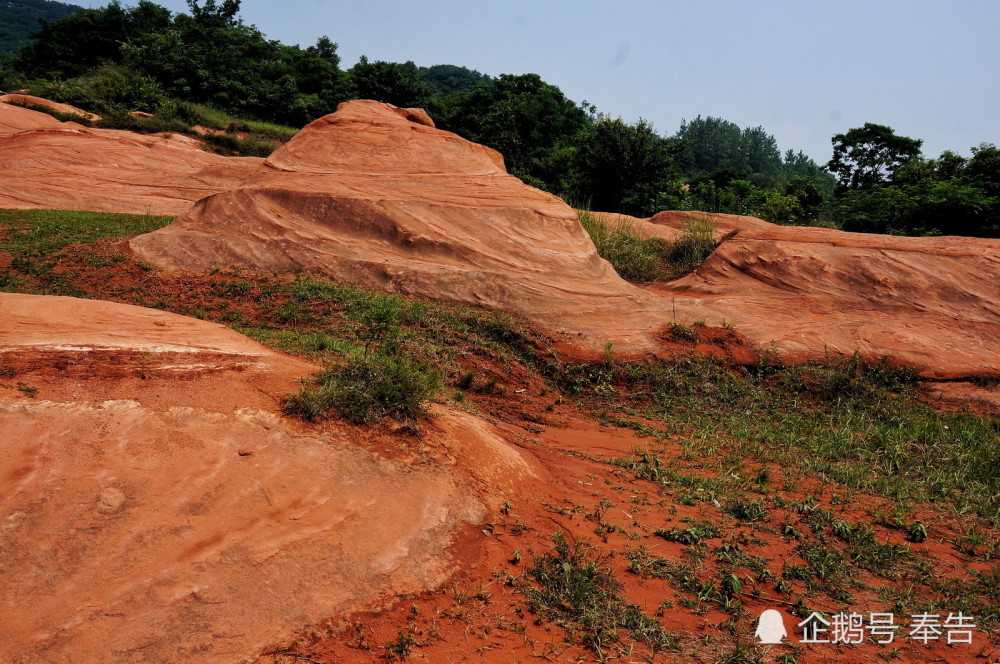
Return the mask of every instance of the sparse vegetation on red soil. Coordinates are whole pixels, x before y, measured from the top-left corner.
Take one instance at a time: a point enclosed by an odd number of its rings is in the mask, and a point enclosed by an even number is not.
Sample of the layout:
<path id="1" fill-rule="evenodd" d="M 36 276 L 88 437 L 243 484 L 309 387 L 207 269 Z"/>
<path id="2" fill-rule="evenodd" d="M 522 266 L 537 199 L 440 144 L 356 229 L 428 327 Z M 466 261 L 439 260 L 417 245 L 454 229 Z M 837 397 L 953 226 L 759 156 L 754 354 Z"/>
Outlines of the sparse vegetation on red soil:
<path id="1" fill-rule="evenodd" d="M 133 217 L 94 216 L 57 242 L 36 213 L 6 211 L 0 217 L 1 289 L 82 296 L 137 304 L 222 322 L 265 344 L 331 365 L 365 353 L 374 332 L 372 313 L 391 301 L 394 351 L 440 369 L 444 386 L 435 397 L 478 414 L 540 463 L 548 478 L 523 485 L 480 527 L 469 528 L 448 553 L 455 575 L 437 591 L 396 599 L 315 625 L 259 653 L 258 664 L 406 661 L 455 662 L 609 661 L 632 662 L 986 662 L 1000 659 L 1000 540 L 998 536 L 1000 423 L 994 416 L 934 411 L 919 400 L 927 386 L 905 368 L 850 359 L 785 366 L 774 353 L 758 353 L 733 330 L 696 325 L 664 327 L 660 355 L 639 362 L 618 359 L 612 346 L 599 356 L 568 359 L 557 351 L 561 344 L 511 316 L 459 306 L 384 295 L 312 277 L 225 269 L 200 273 L 159 271 L 130 255 L 121 239 L 137 231 Z M 893 644 L 801 644 L 798 623 L 815 610 L 830 618 L 839 613 L 893 613 L 904 627 Z M 369 425 L 371 449 L 418 465 L 441 452 L 422 447 L 421 432 L 435 421 L 389 417 Z M 0 389 L 26 399 L 44 399 L 59 370 L 10 355 L 0 367 Z M 924 645 L 908 636 L 910 615 L 960 613 L 976 617 L 972 644 L 946 644 L 944 635 Z M 757 617 L 767 608 L 782 612 L 791 644 L 759 646 L 753 638 Z M 114 371 L 143 371 L 140 359 Z M 142 231 L 169 220 L 144 218 Z"/>

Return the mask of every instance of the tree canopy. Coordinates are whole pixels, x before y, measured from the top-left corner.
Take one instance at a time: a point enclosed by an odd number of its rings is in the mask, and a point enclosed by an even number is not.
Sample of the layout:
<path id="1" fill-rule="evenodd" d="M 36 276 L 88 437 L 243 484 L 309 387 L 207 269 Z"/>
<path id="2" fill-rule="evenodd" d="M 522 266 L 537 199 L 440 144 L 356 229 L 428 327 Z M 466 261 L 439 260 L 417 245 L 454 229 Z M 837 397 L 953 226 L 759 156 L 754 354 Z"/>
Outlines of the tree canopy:
<path id="1" fill-rule="evenodd" d="M 435 116 L 442 128 L 454 131 L 471 140 L 490 146 L 503 154 L 508 168 L 513 174 L 544 184 L 544 174 L 555 154 L 562 148 L 569 146 L 590 120 L 583 108 L 564 96 L 559 88 L 544 81 L 536 74 L 511 75 L 502 74 L 490 84 L 480 85 L 468 92 L 450 95 L 434 108 Z"/>
<path id="2" fill-rule="evenodd" d="M 891 179 L 897 168 L 912 158 L 919 156 L 922 140 L 899 136 L 890 127 L 866 122 L 863 127 L 851 129 L 843 134 L 837 134 L 832 138 L 833 148 L 833 157 L 827 165 L 827 169 L 838 177 L 840 188 L 858 190 L 882 185 Z"/>
<path id="3" fill-rule="evenodd" d="M 478 85 L 491 83 L 493 79 L 487 75 L 461 66 L 443 64 L 427 67 L 419 67 L 418 72 L 423 82 L 430 87 L 434 95 L 445 95 L 451 93 L 469 92 Z"/>
<path id="4" fill-rule="evenodd" d="M 431 88 L 423 81 L 415 64 L 411 62 L 401 64 L 383 61 L 369 62 L 366 56 L 361 56 L 359 62 L 349 70 L 353 85 L 353 96 L 364 99 L 371 99 L 388 103 L 401 107 L 421 107 L 426 106 L 432 94 Z"/>
<path id="5" fill-rule="evenodd" d="M 782 161 L 776 140 L 760 126 L 742 129 L 737 125 L 721 118 L 711 117 L 703 118 L 699 115 L 692 121 L 683 120 L 675 138 L 686 145 L 687 149 L 679 155 L 678 162 L 686 175 L 692 176 L 721 169 L 737 169 L 747 174 L 759 175 L 769 178 L 776 176 L 781 168 Z"/>
<path id="6" fill-rule="evenodd" d="M 574 160 L 575 176 L 572 195 L 579 200 L 589 200 L 594 209 L 648 217 L 656 212 L 661 193 L 675 189 L 679 183 L 675 181 L 679 173 L 675 162 L 678 146 L 675 142 L 659 135 L 647 121 L 640 119 L 636 124 L 627 124 L 621 118 L 613 119 L 602 116 L 598 121 L 586 128 L 580 138 Z"/>

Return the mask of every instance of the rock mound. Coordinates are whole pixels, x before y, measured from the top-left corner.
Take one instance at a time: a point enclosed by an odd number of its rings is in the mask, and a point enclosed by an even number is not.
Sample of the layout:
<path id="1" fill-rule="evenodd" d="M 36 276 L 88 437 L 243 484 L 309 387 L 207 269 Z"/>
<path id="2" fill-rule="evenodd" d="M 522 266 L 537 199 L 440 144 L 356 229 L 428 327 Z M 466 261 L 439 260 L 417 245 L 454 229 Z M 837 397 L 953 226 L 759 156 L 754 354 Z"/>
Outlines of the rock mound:
<path id="1" fill-rule="evenodd" d="M 196 140 L 176 134 L 141 135 L 126 131 L 91 129 L 72 122 L 62 123 L 47 114 L 0 102 L 0 208 L 29 209 L 45 208 L 86 210 L 143 214 L 179 214 L 189 209 L 196 200 L 234 186 L 255 170 L 262 161 L 256 158 L 229 158 L 205 152 Z"/>
<path id="2" fill-rule="evenodd" d="M 662 300 L 624 282 L 598 254 L 572 209 L 556 197 L 528 186 L 505 171 L 501 154 L 436 128 L 422 112 L 370 101 L 342 103 L 337 112 L 311 123 L 265 161 L 264 166 L 238 188 L 208 198 L 166 228 L 134 239 L 130 246 L 147 260 L 171 268 L 207 269 L 216 265 L 287 271 L 308 271 L 391 291 L 469 303 L 516 312 L 554 328 L 582 334 L 586 344 L 598 348 L 609 341 L 623 347 L 655 348 L 651 330 L 663 323 Z"/>
<path id="3" fill-rule="evenodd" d="M 715 214 L 717 249 L 694 274 L 652 289 L 674 301 L 687 318 L 705 319 L 711 324 L 732 323 L 742 333 L 762 346 L 774 345 L 793 359 L 821 358 L 825 352 L 846 356 L 856 351 L 874 360 L 884 355 L 918 368 L 927 377 L 942 379 L 1000 374 L 1000 240 L 958 237 L 913 238 L 844 232 L 830 229 L 779 226 L 749 217 Z M 668 212 L 650 218 L 647 232 L 671 236 L 683 228 L 691 213 Z"/>
<path id="4" fill-rule="evenodd" d="M 219 325 L 126 305 L 52 297 L 0 294 L 0 524 L 0 661 L 16 664 L 41 661 L 167 663 L 245 661 L 265 646 L 330 616 L 375 606 L 399 594 L 420 592 L 441 583 L 454 569 L 447 549 L 466 525 L 476 523 L 535 468 L 489 426 L 467 414 L 439 407 L 422 443 L 441 453 L 412 464 L 370 451 L 371 431 L 307 428 L 277 414 L 278 400 L 316 367 L 266 349 Z M 38 391 L 33 397 L 15 387 L 15 382 Z"/>
<path id="5" fill-rule="evenodd" d="M 622 281 L 597 254 L 571 209 L 557 198 L 525 185 L 505 172 L 500 154 L 438 129 L 414 111 L 372 102 L 350 102 L 306 127 L 240 187 L 205 199 L 170 226 L 132 241 L 132 248 L 151 262 L 174 268 L 207 269 L 217 265 L 309 272 L 393 291 L 472 303 L 514 312 L 571 335 L 577 343 L 596 351 L 610 341 L 620 353 L 656 351 L 657 332 L 670 322 L 730 324 L 761 348 L 775 347 L 793 359 L 860 353 L 873 361 L 886 355 L 936 378 L 1000 374 L 1000 360 L 995 350 L 1000 339 L 1000 242 L 967 238 L 906 238 L 846 233 L 827 229 L 781 227 L 750 217 L 711 215 L 719 247 L 697 272 L 675 282 L 642 289 Z M 678 237 L 696 213 L 664 212 L 648 220 L 631 220 L 641 232 L 670 239 Z"/>
<path id="6" fill-rule="evenodd" d="M 46 99 L 25 94 L 13 93 L 9 94 L 0 95 L 0 103 L 27 105 L 43 107 L 48 108 L 59 113 L 79 116 L 81 119 L 89 121 L 96 121 L 101 119 L 99 115 L 85 111 L 71 105 L 55 102 Z"/>

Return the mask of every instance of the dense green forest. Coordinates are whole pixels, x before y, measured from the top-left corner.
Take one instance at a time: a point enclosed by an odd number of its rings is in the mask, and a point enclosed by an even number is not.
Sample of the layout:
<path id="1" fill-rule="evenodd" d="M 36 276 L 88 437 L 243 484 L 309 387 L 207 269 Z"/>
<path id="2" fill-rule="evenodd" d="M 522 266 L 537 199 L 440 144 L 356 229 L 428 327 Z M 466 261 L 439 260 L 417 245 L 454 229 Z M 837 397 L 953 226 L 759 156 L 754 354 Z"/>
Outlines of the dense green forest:
<path id="1" fill-rule="evenodd" d="M 39 20 L 53 21 L 72 14 L 81 7 L 50 0 L 0 0 L 0 61 L 17 51 L 21 43 L 25 42 L 39 27 Z"/>
<path id="2" fill-rule="evenodd" d="M 268 138 L 288 136 L 278 125 L 297 127 L 334 110 L 340 101 L 363 98 L 426 108 L 438 126 L 501 151 L 511 172 L 530 184 L 558 194 L 576 206 L 646 216 L 666 208 L 754 215 L 783 224 L 819 224 L 859 231 L 918 235 L 953 234 L 1000 237 L 1000 151 L 991 143 L 973 147 L 968 159 L 948 150 L 936 159 L 923 156 L 920 140 L 896 135 L 891 128 L 870 123 L 832 137 L 833 158 L 822 167 L 800 151 L 780 151 L 774 137 L 761 127 L 742 127 L 718 117 L 684 119 L 676 133 L 664 135 L 643 119 L 633 124 L 601 114 L 595 107 L 568 99 L 558 87 L 533 74 L 503 74 L 493 77 L 456 65 L 430 66 L 362 59 L 344 69 L 334 42 L 325 35 L 306 48 L 276 42 L 239 18 L 240 0 L 188 0 L 189 12 L 175 14 L 149 0 L 128 8 L 117 2 L 46 21 L 0 68 L 1 89 L 28 88 L 32 93 L 104 114 L 106 125 L 143 130 L 183 130 L 210 117 L 269 123 Z M 224 147 L 258 155 L 274 148 L 267 140 L 250 144 L 233 141 Z M 153 112 L 157 120 L 135 120 L 129 111 Z M 23 0 L 13 5 L 56 4 Z"/>

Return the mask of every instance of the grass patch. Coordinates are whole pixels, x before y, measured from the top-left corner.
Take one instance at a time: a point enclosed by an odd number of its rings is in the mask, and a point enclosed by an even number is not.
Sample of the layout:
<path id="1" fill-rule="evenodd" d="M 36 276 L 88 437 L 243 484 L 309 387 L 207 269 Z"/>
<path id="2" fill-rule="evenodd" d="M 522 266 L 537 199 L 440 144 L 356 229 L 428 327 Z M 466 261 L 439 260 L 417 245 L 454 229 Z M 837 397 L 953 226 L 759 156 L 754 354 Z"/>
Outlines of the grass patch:
<path id="1" fill-rule="evenodd" d="M 579 210 L 578 215 L 583 228 L 588 232 L 600 256 L 612 264 L 617 273 L 625 280 L 641 283 L 648 283 L 665 279 L 664 258 L 667 244 L 660 238 L 641 236 L 631 221 L 623 218 L 616 222 L 606 222 L 589 212 Z"/>
<path id="2" fill-rule="evenodd" d="M 12 210 L 0 209 L 0 230 L 6 231 L 0 238 L 0 251 L 14 255 L 47 256 L 75 243 L 93 243 L 106 238 L 122 237 L 149 232 L 164 227 L 173 220 L 173 216 L 139 215 L 64 210 Z"/>
<path id="3" fill-rule="evenodd" d="M 142 134 L 152 134 L 169 132 L 189 135 L 206 143 L 212 151 L 225 155 L 267 157 L 278 147 L 288 141 L 297 133 L 298 129 L 267 122 L 239 118 L 204 105 L 174 100 L 165 100 L 156 107 L 152 117 L 138 117 L 131 114 L 126 108 L 117 106 L 101 110 L 101 119 L 92 121 L 73 113 L 66 113 L 44 106 L 21 102 L 12 104 L 49 115 L 63 122 L 75 122 L 84 126 L 131 131 Z M 208 134 L 194 128 L 201 127 L 208 129 Z"/>
<path id="4" fill-rule="evenodd" d="M 709 256 L 716 246 L 713 233 L 714 226 L 709 217 L 690 218 L 682 234 L 673 242 L 657 237 L 644 237 L 632 221 L 622 218 L 615 222 L 604 221 L 591 212 L 580 210 L 578 214 L 581 224 L 591 237 L 600 256 L 609 261 L 622 278 L 637 283 L 646 283 L 676 279 L 694 270 Z"/>
<path id="5" fill-rule="evenodd" d="M 268 157 L 278 147 L 272 140 L 262 139 L 252 135 L 248 136 L 241 136 L 229 133 L 224 134 L 214 134 L 198 135 L 199 139 L 212 146 L 214 152 L 229 156 Z"/>
<path id="6" fill-rule="evenodd" d="M 47 106 L 32 103 L 18 100 L 11 100 L 3 103 L 50 115 L 61 122 L 74 122 L 86 126 L 93 126 L 93 122 L 79 114 L 71 112 L 62 112 Z"/>
<path id="7" fill-rule="evenodd" d="M 592 547 L 580 542 L 569 544 L 560 532 L 553 537 L 553 553 L 538 556 L 525 576 L 534 583 L 524 588 L 533 611 L 565 628 L 569 634 L 597 653 L 602 660 L 609 654 L 608 649 L 621 642 L 621 632 L 626 632 L 636 641 L 648 645 L 654 652 L 677 647 L 678 639 L 665 631 L 656 620 L 645 615 L 640 608 L 623 600 L 620 595 L 622 586 Z"/>
<path id="8" fill-rule="evenodd" d="M 106 115 L 96 125 L 106 128 L 120 129 L 144 133 L 177 132 L 195 137 L 209 145 L 213 151 L 226 155 L 267 157 L 279 146 L 289 140 L 297 133 L 298 129 L 266 122 L 242 119 L 204 105 L 168 100 L 157 108 L 153 118 L 136 117 L 124 112 L 117 112 Z M 197 132 L 194 127 L 208 128 L 208 133 Z"/>
<path id="9" fill-rule="evenodd" d="M 671 274 L 671 278 L 677 278 L 695 270 L 714 251 L 716 244 L 714 237 L 714 223 L 709 215 L 691 217 L 686 220 L 686 226 L 680 237 L 668 245 L 665 261 Z"/>
<path id="10" fill-rule="evenodd" d="M 765 371 L 729 367 L 710 359 L 688 358 L 673 362 L 644 365 L 596 362 L 555 367 L 553 379 L 581 398 L 599 398 L 606 408 L 620 408 L 670 424 L 672 431 L 697 450 L 721 435 L 743 455 L 784 466 L 789 465 L 843 484 L 903 501 L 933 501 L 947 504 L 961 512 L 975 512 L 995 522 L 1000 516 L 1000 467 L 994 462 L 1000 455 L 1000 419 L 980 417 L 967 413 L 939 413 L 917 401 L 913 373 L 881 362 L 867 363 L 855 357 L 790 367 L 771 366 Z M 640 463 L 641 470 L 662 481 L 670 481 L 674 472 Z M 754 513 L 740 507 L 737 518 L 753 521 Z"/>
<path id="11" fill-rule="evenodd" d="M 297 415 L 308 421 L 338 415 L 358 424 L 365 424 L 391 416 L 401 419 L 411 419 L 423 414 L 423 403 L 433 397 L 441 385 L 441 373 L 437 368 L 396 355 L 377 354 L 371 357 L 352 358 L 336 368 L 321 372 L 316 378 L 316 384 L 305 387 L 300 393 L 286 399 L 283 409 L 286 414 Z"/>
<path id="12" fill-rule="evenodd" d="M 130 236 L 155 230 L 169 224 L 173 216 L 135 215 L 63 210 L 0 210 L 0 254 L 10 255 L 11 264 L 4 274 L 0 274 L 0 291 L 21 292 L 86 297 L 88 293 L 70 283 L 69 275 L 56 271 L 57 254 L 73 244 L 92 244 L 104 239 Z M 110 268 L 122 261 L 118 257 L 88 257 L 88 266 Z"/>
<path id="13" fill-rule="evenodd" d="M 428 363 L 415 361 L 404 354 L 402 343 L 404 330 L 401 326 L 404 311 L 410 311 L 403 299 L 396 296 L 372 295 L 366 298 L 352 298 L 345 312 L 354 324 L 349 330 L 359 351 L 337 366 L 317 375 L 315 384 L 304 387 L 298 394 L 286 399 L 283 409 L 286 414 L 297 415 L 309 421 L 336 415 L 359 424 L 370 423 L 384 418 L 413 419 L 423 414 L 423 404 L 434 396 L 442 386 L 442 371 Z M 344 295 L 346 291 L 327 289 L 331 293 Z M 326 341 L 312 337 L 307 342 Z M 293 300 L 289 305 L 299 305 Z"/>

